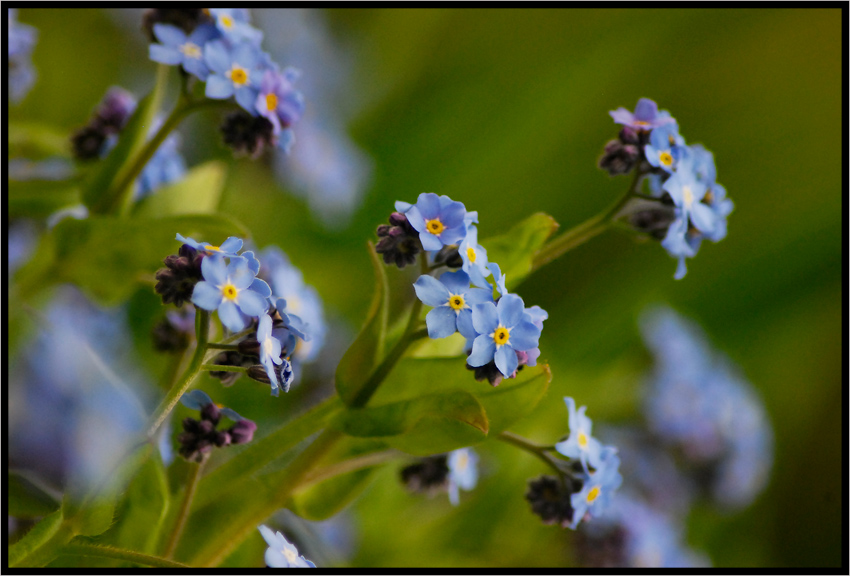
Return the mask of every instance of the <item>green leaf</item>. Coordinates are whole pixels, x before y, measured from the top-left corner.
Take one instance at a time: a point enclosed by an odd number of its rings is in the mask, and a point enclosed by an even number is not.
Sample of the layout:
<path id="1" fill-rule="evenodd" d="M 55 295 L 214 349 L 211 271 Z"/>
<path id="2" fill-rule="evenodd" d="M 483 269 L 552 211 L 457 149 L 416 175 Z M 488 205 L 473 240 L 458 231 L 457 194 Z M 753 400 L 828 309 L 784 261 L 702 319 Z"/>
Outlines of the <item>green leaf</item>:
<path id="1" fill-rule="evenodd" d="M 23 566 L 42 566 L 50 562 L 55 556 L 55 552 L 50 551 L 65 544 L 73 535 L 63 529 L 63 515 L 61 507 L 38 522 L 23 538 L 8 548 L 8 567 Z M 58 540 L 65 540 L 52 546 Z"/>
<path id="2" fill-rule="evenodd" d="M 310 520 L 318 521 L 332 517 L 352 502 L 368 487 L 377 468 L 378 464 L 339 475 L 295 493 L 287 506 L 300 517 Z M 318 468 L 335 464 L 384 449 L 386 445 L 382 442 L 352 438 L 348 438 L 337 445 L 331 454 L 322 461 Z M 265 481 L 274 485 L 278 483 L 274 476 Z"/>
<path id="3" fill-rule="evenodd" d="M 387 326 L 388 304 L 389 296 L 388 283 L 383 262 L 370 242 L 368 247 L 375 278 L 375 291 L 366 322 L 355 340 L 343 356 L 337 368 L 335 381 L 338 394 L 346 404 L 351 405 L 383 357 Z"/>
<path id="4" fill-rule="evenodd" d="M 546 241 L 559 227 L 558 223 L 550 216 L 541 212 L 532 215 L 514 226 L 505 234 L 484 240 L 480 243 L 487 251 L 488 260 L 499 264 L 501 272 L 506 276 L 506 283 L 509 289 L 516 286 L 530 273 L 535 254 L 542 248 Z"/>
<path id="5" fill-rule="evenodd" d="M 75 180 L 28 180 L 24 181 L 8 180 L 9 188 L 8 204 L 9 214 L 12 219 L 20 217 L 42 219 L 60 209 L 81 203 L 80 198 L 79 182 Z"/>
<path id="6" fill-rule="evenodd" d="M 70 134 L 65 131 L 53 126 L 34 122 L 11 122 L 8 127 L 8 158 L 26 158 L 30 160 L 39 160 L 53 156 L 71 157 Z"/>
<path id="7" fill-rule="evenodd" d="M 365 408 L 346 410 L 333 420 L 332 425 L 344 433 L 354 437 L 381 438 L 390 445 L 408 453 L 422 455 L 445 451 L 482 441 L 488 433 L 489 423 L 482 404 L 470 393 L 459 389 L 424 395 L 408 400 Z"/>
<path id="8" fill-rule="evenodd" d="M 159 452 L 155 450 L 146 461 L 131 482 L 116 515 L 117 522 L 114 528 L 109 532 L 107 541 L 128 549 L 154 555 L 164 522 L 168 515 L 170 504 L 170 493 L 167 475 Z"/>
<path id="9" fill-rule="evenodd" d="M 146 197 L 139 203 L 134 212 L 134 217 L 158 217 L 182 214 L 210 214 L 216 212 L 224 187 L 226 175 L 226 165 L 220 161 L 211 161 L 190 169 L 185 177 L 167 186 L 158 189 L 156 193 Z"/>
<path id="10" fill-rule="evenodd" d="M 176 233 L 211 238 L 223 238 L 232 235 L 244 236 L 247 232 L 243 226 L 227 217 L 219 215 L 184 215 L 155 219 L 141 219 L 121 220 L 112 217 L 94 216 L 84 220 L 64 219 L 51 232 L 43 236 L 34 258 L 18 271 L 16 278 L 20 295 L 31 294 L 56 283 L 69 282 L 78 285 L 93 298 L 107 305 L 114 304 L 127 298 L 140 280 L 153 283 L 153 273 L 162 266 L 163 257 L 176 252 L 179 245 L 174 238 Z"/>
<path id="11" fill-rule="evenodd" d="M 45 516 L 57 510 L 60 505 L 60 500 L 51 489 L 45 487 L 36 479 L 21 471 L 9 471 L 7 481 L 8 514 L 15 517 L 26 518 Z"/>
<path id="12" fill-rule="evenodd" d="M 92 214 L 102 214 L 116 211 L 120 206 L 124 191 L 115 189 L 119 182 L 127 176 L 132 168 L 133 161 L 144 148 L 160 107 L 167 82 L 168 66 L 160 65 L 157 72 L 157 80 L 152 92 L 142 99 L 123 130 L 116 145 L 94 171 L 88 177 L 83 188 L 82 199 Z"/>

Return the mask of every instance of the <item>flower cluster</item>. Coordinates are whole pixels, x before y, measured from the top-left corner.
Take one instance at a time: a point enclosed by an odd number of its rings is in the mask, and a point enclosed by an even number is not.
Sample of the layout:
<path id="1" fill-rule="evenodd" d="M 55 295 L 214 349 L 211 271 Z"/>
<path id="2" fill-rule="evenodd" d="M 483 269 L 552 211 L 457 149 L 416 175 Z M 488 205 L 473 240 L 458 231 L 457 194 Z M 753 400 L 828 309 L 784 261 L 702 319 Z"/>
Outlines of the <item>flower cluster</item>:
<path id="1" fill-rule="evenodd" d="M 19 102 L 28 93 L 35 81 L 36 75 L 31 62 L 31 54 L 37 39 L 37 33 L 36 28 L 17 22 L 17 9 L 8 9 L 8 20 L 7 37 L 8 59 L 7 78 L 9 89 L 9 97 L 14 102 Z"/>
<path id="2" fill-rule="evenodd" d="M 457 506 L 459 502 L 459 489 L 470 491 L 476 487 L 478 479 L 478 462 L 479 458 L 476 452 L 470 448 L 461 448 L 450 453 L 427 457 L 403 468 L 400 473 L 401 480 L 411 492 L 423 493 L 431 495 L 438 492 L 448 492 L 451 504 Z"/>
<path id="3" fill-rule="evenodd" d="M 612 175 L 625 174 L 637 168 L 639 179 L 648 178 L 651 201 L 637 199 L 624 211 L 629 223 L 635 228 L 661 240 L 662 246 L 679 262 L 674 278 L 681 279 L 687 272 L 685 259 L 695 256 L 704 238 L 717 243 L 726 236 L 726 220 L 735 205 L 727 198 L 725 188 L 716 182 L 716 170 L 712 153 L 700 145 L 687 146 L 679 133 L 677 121 L 665 110 L 659 111 L 655 102 L 642 97 L 633 113 L 623 108 L 609 112 L 615 122 L 623 125 L 618 139 L 608 142 L 599 165 Z"/>
<path id="4" fill-rule="evenodd" d="M 462 203 L 431 193 L 422 193 L 415 205 L 397 201 L 389 226 L 379 225 L 377 232 L 381 239 L 376 248 L 386 263 L 394 263 L 401 268 L 412 262 L 420 251 L 424 251 L 434 267 L 444 266 L 456 269 L 444 272 L 438 277 L 423 273 L 414 284 L 416 295 L 424 303 L 434 308 L 425 317 L 430 338 L 444 338 L 458 332 L 466 339 L 467 365 L 476 371 L 476 379 L 486 378 L 495 386 L 503 379 L 515 377 L 517 369 L 524 365 L 534 366 L 539 355 L 538 341 L 547 312 L 536 306 L 527 309 L 520 297 L 507 291 L 504 278 L 497 264 L 488 262 L 487 253 L 477 240 L 478 212 L 468 212 Z M 492 273 L 494 286 L 486 280 Z M 498 298 L 494 298 L 494 289 L 499 293 Z"/>
<path id="5" fill-rule="evenodd" d="M 213 446 L 221 447 L 233 444 L 242 444 L 250 442 L 257 427 L 254 422 L 243 418 L 237 413 L 229 408 L 217 406 L 208 395 L 199 390 L 194 390 L 183 395 L 180 401 L 186 407 L 200 411 L 200 421 L 188 417 L 183 420 L 183 432 L 177 436 L 180 444 L 179 453 L 188 460 L 201 461 L 212 450 Z M 216 429 L 223 415 L 236 423 L 226 430 L 218 431 Z"/>
<path id="6" fill-rule="evenodd" d="M 220 353 L 214 362 L 223 369 L 210 371 L 226 385 L 232 384 L 239 373 L 226 370 L 230 366 L 244 367 L 248 376 L 271 386 L 272 395 L 278 396 L 280 388 L 287 393 L 294 378 L 293 359 L 306 362 L 313 359 L 322 345 L 325 329 L 321 302 L 315 290 L 304 283 L 299 271 L 291 265 L 280 250 L 270 247 L 263 252 L 264 266 L 252 251 L 242 251 L 244 241 L 232 236 L 218 246 L 177 235 L 176 239 L 183 243 L 176 255 L 170 255 L 164 260 L 165 266 L 156 273 L 155 291 L 162 296 L 163 304 L 173 303 L 179 307 L 187 300 L 199 308 L 217 312 L 222 324 L 232 333 L 243 331 L 250 325 L 253 334 L 242 335 L 235 349 Z M 180 337 L 171 333 L 186 327 L 174 325 L 176 318 L 170 322 L 171 327 L 158 327 L 159 334 L 167 343 Z"/>
<path id="7" fill-rule="evenodd" d="M 280 69 L 267 53 L 261 50 L 262 32 L 249 24 L 249 15 L 247 9 L 211 8 L 201 11 L 178 11 L 174 14 L 160 14 L 150 22 L 150 29 L 157 42 L 149 45 L 149 57 L 156 62 L 180 67 L 183 72 L 205 83 L 205 96 L 212 99 L 228 99 L 233 97 L 244 111 L 228 117 L 223 128 L 225 141 L 239 151 L 257 156 L 267 144 L 288 150 L 294 140 L 290 127 L 302 116 L 304 106 L 302 96 L 293 86 L 299 72 L 292 68 Z"/>
<path id="8" fill-rule="evenodd" d="M 74 132 L 71 138 L 72 150 L 75 157 L 83 161 L 105 157 L 116 144 L 119 136 L 137 106 L 137 101 L 131 93 L 119 87 L 111 87 L 96 108 L 88 123 Z M 140 198 L 150 194 L 160 187 L 183 178 L 186 171 L 185 163 L 179 152 L 180 138 L 178 133 L 172 133 L 165 140 L 145 166 L 135 183 L 135 197 Z M 154 133 L 160 126 L 159 120 L 151 127 L 150 132 Z"/>

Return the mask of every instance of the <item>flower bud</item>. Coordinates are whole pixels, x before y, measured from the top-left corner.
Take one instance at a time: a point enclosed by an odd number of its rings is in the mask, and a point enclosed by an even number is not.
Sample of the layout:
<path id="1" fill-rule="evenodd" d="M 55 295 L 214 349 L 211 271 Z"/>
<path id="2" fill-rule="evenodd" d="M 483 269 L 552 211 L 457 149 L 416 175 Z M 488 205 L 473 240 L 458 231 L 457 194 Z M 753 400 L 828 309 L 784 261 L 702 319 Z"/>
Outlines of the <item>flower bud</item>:
<path id="1" fill-rule="evenodd" d="M 421 249 L 421 244 L 418 233 L 412 226 L 405 215 L 399 212 L 393 212 L 389 218 L 390 225 L 383 224 L 377 227 L 376 233 L 380 239 L 375 247 L 376 252 L 382 255 L 385 264 L 394 264 L 399 268 L 403 268 L 407 265 L 414 263 Z"/>
<path id="2" fill-rule="evenodd" d="M 448 486 L 448 477 L 449 471 L 447 455 L 440 455 L 422 459 L 418 462 L 401 469 L 400 478 L 410 492 L 431 494 L 446 490 Z"/>
<path id="3" fill-rule="evenodd" d="M 264 151 L 266 146 L 274 147 L 276 143 L 273 124 L 264 116 L 254 116 L 242 110 L 228 115 L 221 126 L 221 130 L 225 144 L 232 148 L 236 155 L 248 155 L 255 159 Z"/>
<path id="4" fill-rule="evenodd" d="M 581 489 L 573 486 L 575 482 L 566 477 L 563 482 L 558 477 L 544 475 L 536 479 L 529 481 L 528 490 L 525 497 L 529 502 L 534 513 L 541 517 L 545 525 L 558 524 L 565 528 L 571 524 L 574 512 L 571 502 L 571 494 Z"/>
<path id="5" fill-rule="evenodd" d="M 230 437 L 233 444 L 242 444 L 250 442 L 253 438 L 254 433 L 257 429 L 257 425 L 253 421 L 244 419 L 235 423 L 229 430 Z"/>

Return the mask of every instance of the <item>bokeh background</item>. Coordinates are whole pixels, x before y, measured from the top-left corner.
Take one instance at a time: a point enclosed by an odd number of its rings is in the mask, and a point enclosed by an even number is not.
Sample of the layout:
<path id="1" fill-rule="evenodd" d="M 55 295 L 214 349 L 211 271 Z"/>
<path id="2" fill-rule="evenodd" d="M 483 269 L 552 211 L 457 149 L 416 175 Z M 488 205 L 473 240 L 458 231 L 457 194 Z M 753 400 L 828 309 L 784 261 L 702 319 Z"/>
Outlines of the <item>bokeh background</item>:
<path id="1" fill-rule="evenodd" d="M 574 396 L 597 424 L 628 422 L 638 416 L 641 379 L 651 364 L 638 330 L 637 317 L 648 304 L 666 303 L 702 325 L 715 346 L 732 358 L 763 399 L 775 432 L 775 462 L 769 485 L 751 506 L 734 514 L 698 506 L 688 517 L 686 542 L 709 556 L 714 566 L 837 566 L 842 563 L 845 455 L 842 442 L 842 197 L 842 11 L 838 9 L 351 10 L 295 11 L 260 9 L 252 14 L 277 62 L 298 66 L 308 115 L 295 129 L 296 145 L 290 158 L 234 159 L 220 141 L 215 113 L 182 124 L 183 151 L 189 166 L 214 157 L 228 162 L 228 179 L 221 209 L 247 225 L 257 246 L 278 244 L 321 294 L 331 327 L 324 359 L 338 358 L 358 330 L 371 296 L 366 245 L 398 199 L 413 202 L 422 191 L 446 194 L 479 212 L 482 243 L 537 210 L 553 215 L 564 231 L 603 210 L 628 186 L 628 177 L 612 178 L 595 166 L 604 144 L 618 132 L 607 112 L 649 96 L 673 114 L 689 144 L 701 142 L 714 153 L 719 179 L 736 205 L 725 241 L 705 244 L 682 281 L 672 280 L 675 263 L 660 246 L 617 231 L 607 232 L 533 274 L 516 291 L 528 302 L 549 311 L 540 347 L 555 374 L 546 400 L 513 430 L 542 442 L 555 441 L 568 430 L 562 395 Z M 343 565 L 404 566 L 560 566 L 572 563 L 571 531 L 542 525 L 523 499 L 527 479 L 545 472 L 541 463 L 500 443 L 482 444 L 482 478 L 455 509 L 444 499 L 409 495 L 397 480 L 398 466 L 385 466 L 367 491 L 334 524 L 309 527 L 335 536 L 313 554 Z M 69 132 L 84 124 L 108 86 L 120 85 L 142 96 L 152 86 L 155 64 L 149 61 L 138 10 L 21 9 L 18 19 L 40 31 L 33 59 L 39 78 L 24 102 L 8 109 L 12 119 L 46 122 Z M 249 384 L 226 389 L 210 379 L 203 386 L 226 404 L 262 423 L 277 421 L 330 393 L 333 364 L 310 367 L 290 394 L 276 400 Z M 127 320 L 142 403 L 152 407 L 164 360 L 153 352 L 148 333 L 161 306 L 149 287 L 141 286 L 128 303 L 107 313 Z M 10 407 L 36 419 L 42 408 L 22 400 L 24 353 L 38 335 L 36 320 L 14 325 Z M 21 453 L 12 434 L 9 464 L 39 469 L 38 455 Z M 263 542 L 250 542 L 240 554 L 261 561 Z M 50 481 L 61 486 L 63 471 L 51 470 Z"/>

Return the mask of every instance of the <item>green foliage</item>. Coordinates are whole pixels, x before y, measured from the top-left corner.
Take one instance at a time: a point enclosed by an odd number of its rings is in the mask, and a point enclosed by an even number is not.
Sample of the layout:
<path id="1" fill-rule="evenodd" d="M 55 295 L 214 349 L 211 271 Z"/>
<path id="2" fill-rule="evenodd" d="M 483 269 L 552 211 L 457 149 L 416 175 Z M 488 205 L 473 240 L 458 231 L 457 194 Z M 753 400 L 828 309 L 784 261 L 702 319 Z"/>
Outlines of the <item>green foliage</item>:
<path id="1" fill-rule="evenodd" d="M 82 199 L 92 214 L 100 214 L 114 212 L 119 208 L 126 190 L 116 188 L 127 176 L 133 168 L 133 164 L 146 143 L 163 98 L 167 76 L 169 70 L 167 66 L 161 65 L 158 70 L 157 82 L 152 92 L 140 101 L 135 111 L 122 131 L 117 144 L 88 177 L 83 188 Z M 132 186 L 132 182 L 128 182 L 127 186 Z"/>
<path id="2" fill-rule="evenodd" d="M 206 239 L 237 235 L 244 236 L 247 232 L 242 225 L 223 215 L 180 215 L 157 218 L 138 218 L 124 220 L 103 216 L 92 216 L 84 220 L 64 219 L 49 233 L 43 236 L 33 259 L 19 271 L 16 277 L 21 294 L 30 295 L 56 283 L 70 282 L 79 286 L 95 299 L 106 304 L 115 304 L 127 298 L 139 281 L 153 282 L 153 272 L 161 267 L 164 256 L 175 252 L 179 245 L 173 238 L 178 231 L 185 235 L 198 234 Z"/>
<path id="3" fill-rule="evenodd" d="M 75 180 L 8 180 L 9 192 L 7 207 L 11 218 L 32 218 L 43 219 L 60 209 L 79 204 L 80 200 L 79 182 Z"/>
<path id="4" fill-rule="evenodd" d="M 481 245 L 487 250 L 488 261 L 498 263 L 501 271 L 506 277 L 506 285 L 510 289 L 520 284 L 531 271 L 534 258 L 538 250 L 542 248 L 548 239 L 559 227 L 558 223 L 550 216 L 544 213 L 536 213 L 513 226 L 508 232 L 502 235 L 481 241 Z"/>
<path id="5" fill-rule="evenodd" d="M 49 562 L 55 555 L 51 551 L 43 552 L 40 550 L 47 545 L 58 540 L 61 546 L 73 535 L 63 530 L 63 514 L 61 508 L 45 517 L 38 523 L 20 540 L 8 548 L 8 567 L 42 566 Z"/>
<path id="6" fill-rule="evenodd" d="M 370 241 L 368 248 L 374 272 L 375 284 L 373 299 L 364 325 L 357 337 L 341 359 L 337 368 L 335 383 L 338 394 L 344 402 L 350 405 L 362 390 L 383 356 L 387 326 L 389 291 L 385 267 Z"/>
<path id="7" fill-rule="evenodd" d="M 194 214 L 211 214 L 217 211 L 221 195 L 223 191 L 226 177 L 226 165 L 221 161 L 213 160 L 195 167 L 188 171 L 183 178 L 159 189 L 155 193 L 143 198 L 135 208 L 133 212 L 134 218 L 141 217 L 155 218 L 166 216 Z"/>
<path id="8" fill-rule="evenodd" d="M 7 478 L 7 496 L 9 505 L 8 514 L 13 517 L 28 518 L 45 516 L 57 510 L 61 503 L 53 491 L 41 485 L 39 481 L 27 473 L 20 471 L 9 471 Z"/>
<path id="9" fill-rule="evenodd" d="M 69 134 L 55 126 L 38 122 L 10 122 L 8 126 L 8 158 L 25 158 L 30 161 L 36 161 L 55 156 L 64 157 L 70 157 L 70 143 Z"/>

